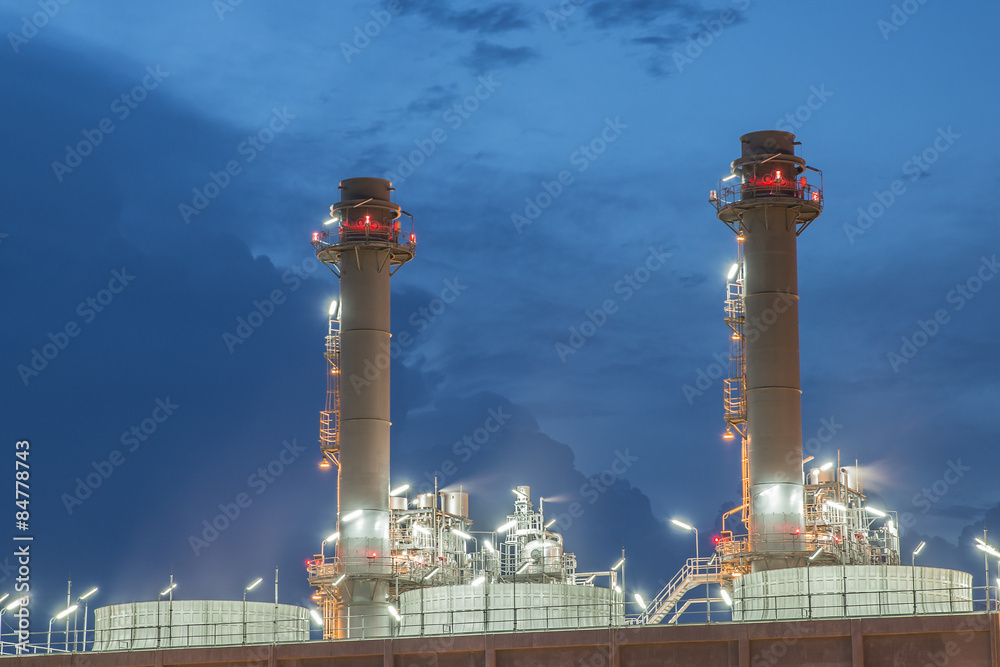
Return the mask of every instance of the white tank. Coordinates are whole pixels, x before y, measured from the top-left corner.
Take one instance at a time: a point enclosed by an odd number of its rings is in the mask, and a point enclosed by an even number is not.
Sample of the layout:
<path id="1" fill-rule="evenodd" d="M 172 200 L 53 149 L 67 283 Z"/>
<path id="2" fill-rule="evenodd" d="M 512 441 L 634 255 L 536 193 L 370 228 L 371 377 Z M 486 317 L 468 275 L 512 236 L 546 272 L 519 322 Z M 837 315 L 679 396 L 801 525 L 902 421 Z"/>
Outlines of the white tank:
<path id="1" fill-rule="evenodd" d="M 462 492 L 441 492 L 443 511 L 449 514 L 464 517 L 468 517 L 468 493 Z"/>
<path id="2" fill-rule="evenodd" d="M 734 593 L 733 620 L 739 622 L 797 620 L 811 618 L 842 618 L 923 614 L 966 613 L 973 611 L 972 576 L 967 573 L 948 569 L 902 565 L 830 565 L 755 572 L 734 579 Z"/>
<path id="3" fill-rule="evenodd" d="M 434 508 L 435 504 L 435 493 L 422 493 L 417 496 L 417 508 L 423 509 Z"/>
<path id="4" fill-rule="evenodd" d="M 623 595 L 606 588 L 555 583 L 486 583 L 476 586 L 469 584 L 424 588 L 404 592 L 400 597 L 401 626 L 398 633 L 402 636 L 417 636 L 536 630 L 550 630 L 604 627 L 623 624 Z"/>
<path id="5" fill-rule="evenodd" d="M 529 562 L 526 572 L 531 573 L 557 573 L 561 572 L 562 546 L 558 541 L 547 539 L 538 539 L 527 542 L 521 557 Z"/>
<path id="6" fill-rule="evenodd" d="M 107 651 L 232 645 L 308 641 L 310 637 L 309 609 L 292 605 L 261 602 L 225 601 L 201 600 L 162 600 L 112 605 L 95 609 L 94 651 Z"/>
<path id="7" fill-rule="evenodd" d="M 390 509 L 395 510 L 407 510 L 407 498 L 394 496 L 395 497 L 390 497 Z"/>

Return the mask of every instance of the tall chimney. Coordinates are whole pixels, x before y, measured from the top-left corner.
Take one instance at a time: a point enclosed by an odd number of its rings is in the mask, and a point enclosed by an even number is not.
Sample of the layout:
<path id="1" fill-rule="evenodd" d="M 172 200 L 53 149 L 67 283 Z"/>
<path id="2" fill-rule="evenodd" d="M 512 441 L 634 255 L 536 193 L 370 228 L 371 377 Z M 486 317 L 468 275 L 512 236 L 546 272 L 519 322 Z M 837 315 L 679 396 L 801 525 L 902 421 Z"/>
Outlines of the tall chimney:
<path id="1" fill-rule="evenodd" d="M 322 232 L 313 233 L 313 243 L 319 260 L 328 265 L 340 278 L 341 321 L 340 326 L 340 442 L 338 484 L 338 530 L 337 555 L 342 575 L 334 591 L 339 606 L 338 633 L 347 638 L 389 636 L 392 622 L 387 600 L 392 570 L 391 546 L 389 536 L 390 388 L 390 278 L 397 268 L 414 257 L 415 239 L 410 229 L 400 229 L 401 206 L 390 201 L 391 182 L 377 178 L 353 178 L 340 182 L 341 201 L 331 207 L 331 219 Z"/>
<path id="2" fill-rule="evenodd" d="M 802 461 L 802 442 L 796 241 L 799 233 L 822 212 L 822 192 L 803 177 L 807 162 L 794 154 L 795 135 L 781 131 L 758 131 L 741 136 L 742 156 L 732 163 L 732 172 L 740 182 L 719 192 L 716 201 L 718 217 L 743 239 L 744 269 L 744 346 L 746 363 L 747 447 L 749 483 L 749 548 L 753 571 L 799 566 L 805 564 Z"/>

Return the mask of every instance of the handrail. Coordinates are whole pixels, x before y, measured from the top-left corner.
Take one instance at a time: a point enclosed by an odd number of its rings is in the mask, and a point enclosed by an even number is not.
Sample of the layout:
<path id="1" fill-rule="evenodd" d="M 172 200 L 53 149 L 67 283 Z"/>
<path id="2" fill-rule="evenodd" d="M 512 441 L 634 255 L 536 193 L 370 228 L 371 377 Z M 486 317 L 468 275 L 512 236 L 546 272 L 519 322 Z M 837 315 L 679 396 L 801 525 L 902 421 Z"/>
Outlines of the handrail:
<path id="1" fill-rule="evenodd" d="M 823 196 L 822 189 L 812 184 L 804 184 L 799 181 L 788 180 L 786 181 L 770 182 L 758 181 L 751 183 L 742 183 L 726 187 L 719 191 L 711 201 L 718 211 L 740 203 L 752 202 L 759 199 L 776 197 L 794 199 L 805 201 L 822 210 L 823 202 Z"/>

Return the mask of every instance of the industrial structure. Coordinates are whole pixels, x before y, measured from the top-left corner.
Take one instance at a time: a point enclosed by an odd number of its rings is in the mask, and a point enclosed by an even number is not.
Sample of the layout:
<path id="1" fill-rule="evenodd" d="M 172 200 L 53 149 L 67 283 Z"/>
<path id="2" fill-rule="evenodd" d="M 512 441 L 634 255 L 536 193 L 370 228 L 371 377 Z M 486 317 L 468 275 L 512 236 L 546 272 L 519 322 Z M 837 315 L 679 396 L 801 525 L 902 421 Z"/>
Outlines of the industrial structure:
<path id="1" fill-rule="evenodd" d="M 722 602 L 732 606 L 733 620 L 780 620 L 804 618 L 877 616 L 886 614 L 972 611 L 971 575 L 952 570 L 901 565 L 896 513 L 867 504 L 859 466 L 829 461 L 805 471 L 812 457 L 803 458 L 802 442 L 797 263 L 797 238 L 823 210 L 822 172 L 795 154 L 795 135 L 780 131 L 759 131 L 741 136 L 742 153 L 709 198 L 722 222 L 737 236 L 737 260 L 727 276 L 725 318 L 730 340 L 730 377 L 724 381 L 725 440 L 741 436 L 742 504 L 723 517 L 723 530 L 712 558 L 691 559 L 640 615 L 638 623 L 660 623 L 689 591 L 701 585 L 718 585 Z M 743 529 L 736 533 L 726 529 L 725 519 L 739 511 Z M 808 183 L 807 170 L 819 175 L 820 185 Z"/>
<path id="2" fill-rule="evenodd" d="M 389 483 L 390 410 L 390 278 L 395 271 L 414 256 L 416 244 L 411 225 L 406 231 L 401 228 L 401 207 L 391 201 L 391 183 L 379 178 L 355 178 L 340 182 L 342 201 L 332 206 L 323 230 L 312 235 L 318 258 L 340 278 L 340 333 L 331 329 L 327 349 L 331 373 L 350 384 L 350 391 L 340 392 L 323 416 L 329 420 L 320 427 L 323 455 L 338 465 L 338 535 L 334 571 L 320 567 L 315 583 L 330 594 L 324 601 L 324 617 L 337 619 L 336 636 L 388 635 L 393 620 L 388 601 L 389 582 L 394 576 L 390 540 Z"/>
<path id="3" fill-rule="evenodd" d="M 714 554 L 692 557 L 649 603 L 635 596 L 639 614 L 625 616 L 624 554 L 606 570 L 579 572 L 575 558 L 527 485 L 513 488 L 513 512 L 494 530 L 474 530 L 467 493 L 459 486 L 410 495 L 406 483 L 392 489 L 390 477 L 390 278 L 416 252 L 412 217 L 391 200 L 392 183 L 379 178 L 354 178 L 340 182 L 341 200 L 312 240 L 317 256 L 340 280 L 340 296 L 331 303 L 325 346 L 326 401 L 320 413 L 320 467 L 337 469 L 337 526 L 306 565 L 325 639 L 375 640 L 305 644 L 309 637 L 308 609 L 277 604 L 277 572 L 274 604 L 226 602 L 161 600 L 97 608 L 94 651 L 205 647 L 195 652 L 173 654 L 171 664 L 267 659 L 272 664 L 392 664 L 420 653 L 448 656 L 449 664 L 806 664 L 821 652 L 830 664 L 918 664 L 961 639 L 963 651 L 946 653 L 954 665 L 1000 665 L 1000 629 L 995 614 L 972 614 L 971 574 L 915 565 L 916 552 L 903 564 L 895 512 L 868 504 L 859 464 L 803 458 L 798 313 L 797 238 L 823 211 L 822 173 L 795 154 L 794 134 L 766 130 L 741 136 L 742 153 L 709 198 L 722 222 L 735 234 L 738 253 L 727 278 L 724 322 L 729 336 L 730 374 L 723 382 L 724 439 L 741 441 L 742 503 L 724 515 Z M 674 627 L 692 605 L 705 604 L 705 620 L 735 620 L 723 625 Z M 255 643 L 272 644 L 267 655 L 214 648 Z M 421 637 L 449 635 L 448 643 L 426 644 Z M 819 185 L 808 182 L 807 170 L 818 175 Z M 984 540 L 979 548 L 1000 557 Z M 704 586 L 704 598 L 687 595 Z M 133 664 L 116 658 L 99 664 Z"/>
<path id="4" fill-rule="evenodd" d="M 342 201 L 332 206 L 330 218 L 312 239 L 318 257 L 340 278 L 340 298 L 332 303 L 325 352 L 327 363 L 327 400 L 320 419 L 321 466 L 338 466 L 338 526 L 323 543 L 319 554 L 307 564 L 309 580 L 323 609 L 324 636 L 331 638 L 366 638 L 412 634 L 443 634 L 471 631 L 600 626 L 622 620 L 625 609 L 617 569 L 577 574 L 575 557 L 563 550 L 562 536 L 549 530 L 553 522 L 545 522 L 541 498 L 536 512 L 527 485 L 514 488 L 514 511 L 502 527 L 487 533 L 471 530 L 468 494 L 457 488 L 420 494 L 410 500 L 407 485 L 390 490 L 389 469 L 390 433 L 390 278 L 401 265 L 414 257 L 416 245 L 411 216 L 391 201 L 392 184 L 379 178 L 353 178 L 341 182 Z M 401 228 L 401 214 L 411 218 L 407 229 Z M 327 544 L 335 545 L 334 553 L 326 554 Z"/>

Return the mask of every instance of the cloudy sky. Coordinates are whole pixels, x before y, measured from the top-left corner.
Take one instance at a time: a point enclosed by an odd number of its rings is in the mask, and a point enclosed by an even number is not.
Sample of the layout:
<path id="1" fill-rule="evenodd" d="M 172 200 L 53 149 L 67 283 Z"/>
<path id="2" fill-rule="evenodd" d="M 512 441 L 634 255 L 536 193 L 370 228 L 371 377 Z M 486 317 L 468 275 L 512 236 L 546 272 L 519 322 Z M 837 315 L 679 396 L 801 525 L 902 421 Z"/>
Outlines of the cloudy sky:
<path id="1" fill-rule="evenodd" d="M 1000 530 L 996 477 L 1000 286 L 993 199 L 997 181 L 995 3 L 873 2 L 854 7 L 804 3 L 572 0 L 548 3 L 403 0 L 343 3 L 182 0 L 154 5 L 117 0 L 4 0 L 0 2 L 3 154 L 0 164 L 0 277 L 4 286 L 2 447 L 12 490 L 16 441 L 30 441 L 31 580 L 38 631 L 63 604 L 67 578 L 76 594 L 99 584 L 95 605 L 155 598 L 173 571 L 181 598 L 238 598 L 247 582 L 280 568 L 282 602 L 308 601 L 304 564 L 335 524 L 335 476 L 318 470 L 317 413 L 323 404 L 326 307 L 338 290 L 333 274 L 316 263 L 308 240 L 338 196 L 337 181 L 358 175 L 391 178 L 398 203 L 415 216 L 418 252 L 393 281 L 393 333 L 411 335 L 393 362 L 393 481 L 461 486 L 469 491 L 476 528 L 492 529 L 511 508 L 511 486 L 528 483 L 557 515 L 578 501 L 585 511 L 563 530 L 583 569 L 602 569 L 627 548 L 630 589 L 651 597 L 694 551 L 691 536 L 668 527 L 671 516 L 699 525 L 704 553 L 724 511 L 740 501 L 738 446 L 724 442 L 718 360 L 728 349 L 721 302 L 736 243 L 706 200 L 751 130 L 795 131 L 802 156 L 824 173 L 826 210 L 800 238 L 803 429 L 820 459 L 861 460 L 872 500 L 910 516 L 902 550 L 931 539 L 921 562 L 984 573 L 971 536 Z M 456 449 L 492 412 L 504 413 L 504 427 L 477 451 Z M 253 500 L 215 537 L 203 528 L 242 492 Z M 14 588 L 11 556 L 0 567 L 0 593 Z"/>

